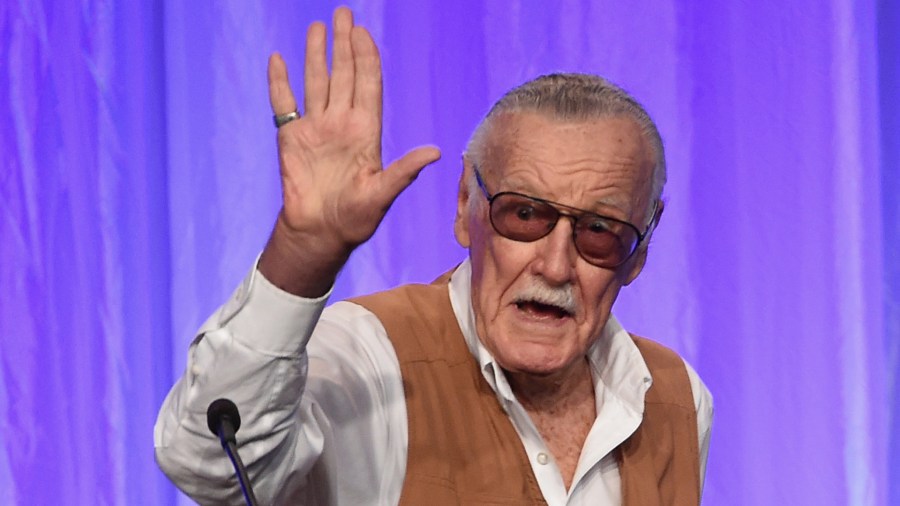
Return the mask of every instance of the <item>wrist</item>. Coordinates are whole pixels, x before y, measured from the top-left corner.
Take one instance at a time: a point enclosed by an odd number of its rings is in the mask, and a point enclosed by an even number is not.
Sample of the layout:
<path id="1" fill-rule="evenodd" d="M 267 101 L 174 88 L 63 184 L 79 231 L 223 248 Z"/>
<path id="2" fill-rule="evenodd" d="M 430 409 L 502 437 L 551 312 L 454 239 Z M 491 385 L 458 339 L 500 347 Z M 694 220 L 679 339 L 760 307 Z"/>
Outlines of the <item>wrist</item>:
<path id="1" fill-rule="evenodd" d="M 353 248 L 345 244 L 327 232 L 300 231 L 286 226 L 280 216 L 260 258 L 258 269 L 265 278 L 280 289 L 295 295 L 308 298 L 317 298 L 328 292 L 334 283 L 338 273 L 348 259 Z"/>

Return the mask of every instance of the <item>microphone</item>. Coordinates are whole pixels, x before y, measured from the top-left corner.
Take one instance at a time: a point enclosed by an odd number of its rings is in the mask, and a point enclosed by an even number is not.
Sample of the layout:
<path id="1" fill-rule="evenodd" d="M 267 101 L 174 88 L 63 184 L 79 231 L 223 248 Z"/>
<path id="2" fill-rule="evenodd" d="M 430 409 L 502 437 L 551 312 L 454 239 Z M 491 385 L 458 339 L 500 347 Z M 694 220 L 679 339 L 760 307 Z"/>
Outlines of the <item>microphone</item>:
<path id="1" fill-rule="evenodd" d="M 242 461 L 238 453 L 235 434 L 240 427 L 241 421 L 237 406 L 230 399 L 220 398 L 210 404 L 207 411 L 207 421 L 210 431 L 219 438 L 223 448 L 234 466 L 242 492 L 246 502 L 250 506 L 257 506 L 257 501 Z"/>

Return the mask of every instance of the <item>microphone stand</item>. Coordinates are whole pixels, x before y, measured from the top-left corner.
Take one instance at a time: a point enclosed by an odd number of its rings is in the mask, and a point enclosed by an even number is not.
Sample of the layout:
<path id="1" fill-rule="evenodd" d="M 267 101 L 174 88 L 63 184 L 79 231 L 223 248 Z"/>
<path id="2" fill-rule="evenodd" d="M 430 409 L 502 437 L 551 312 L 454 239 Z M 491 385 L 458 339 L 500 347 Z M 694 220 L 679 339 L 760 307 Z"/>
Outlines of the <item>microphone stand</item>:
<path id="1" fill-rule="evenodd" d="M 248 506 L 257 506 L 258 503 L 244 465 L 238 453 L 235 435 L 241 424 L 240 416 L 236 405 L 229 399 L 222 398 L 214 401 L 209 405 L 207 412 L 207 422 L 210 430 L 217 435 L 236 472 L 241 490 Z"/>
<path id="2" fill-rule="evenodd" d="M 246 502 L 248 506 L 258 506 L 257 500 L 254 493 L 244 465 L 240 457 L 236 447 L 236 440 L 234 436 L 234 431 L 232 430 L 230 439 L 226 438 L 227 431 L 230 427 L 230 422 L 227 417 L 223 417 L 218 434 L 224 450 L 232 463 L 237 475 L 240 487 L 243 493 Z"/>

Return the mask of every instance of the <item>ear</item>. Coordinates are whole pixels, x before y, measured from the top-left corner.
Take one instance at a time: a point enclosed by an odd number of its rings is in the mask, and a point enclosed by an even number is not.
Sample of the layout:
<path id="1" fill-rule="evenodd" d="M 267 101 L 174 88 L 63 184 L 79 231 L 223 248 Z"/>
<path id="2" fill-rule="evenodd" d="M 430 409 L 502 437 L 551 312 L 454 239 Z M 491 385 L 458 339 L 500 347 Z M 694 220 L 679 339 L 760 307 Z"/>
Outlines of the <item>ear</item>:
<path id="1" fill-rule="evenodd" d="M 630 264 L 628 273 L 623 283 L 624 286 L 631 284 L 638 276 L 641 272 L 646 262 L 647 252 L 647 248 L 642 245 L 639 249 L 629 261 L 628 264 Z"/>
<path id="2" fill-rule="evenodd" d="M 470 210 L 469 200 L 470 194 L 468 181 L 472 174 L 472 165 L 464 156 L 462 160 L 463 164 L 463 169 L 459 180 L 458 191 L 457 208 L 454 225 L 454 232 L 457 242 L 464 248 L 468 248 L 471 244 L 469 232 Z"/>
<path id="3" fill-rule="evenodd" d="M 639 247 L 633 258 L 629 261 L 630 269 L 623 283 L 626 286 L 635 280 L 645 266 L 648 252 L 648 245 L 645 241 Z M 662 215 L 664 208 L 663 200 L 659 199 L 654 214 L 648 226 L 648 234 L 652 235 L 656 228 Z"/>

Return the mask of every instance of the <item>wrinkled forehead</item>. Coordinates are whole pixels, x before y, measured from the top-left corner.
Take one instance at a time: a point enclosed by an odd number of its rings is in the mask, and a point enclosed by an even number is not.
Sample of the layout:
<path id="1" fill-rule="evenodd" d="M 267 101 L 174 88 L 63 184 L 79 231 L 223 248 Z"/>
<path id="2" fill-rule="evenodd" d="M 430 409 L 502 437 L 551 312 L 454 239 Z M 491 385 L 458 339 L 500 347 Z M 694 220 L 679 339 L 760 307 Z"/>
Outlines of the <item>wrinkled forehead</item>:
<path id="1" fill-rule="evenodd" d="M 486 131 L 483 154 L 486 162 L 500 164 L 515 158 L 517 154 L 537 150 L 544 151 L 561 159 L 584 157 L 605 153 L 624 155 L 640 160 L 640 165 L 655 165 L 655 154 L 652 144 L 640 127 L 637 121 L 626 115 L 607 115 L 582 119 L 566 119 L 539 112 L 528 111 L 498 113 L 491 121 L 491 127 Z"/>
<path id="2" fill-rule="evenodd" d="M 652 146 L 635 120 L 623 115 L 574 120 L 561 119 L 535 112 L 514 112 L 497 116 L 485 139 L 481 173 L 497 184 L 502 184 L 504 190 L 519 191 L 551 199 L 576 196 L 580 198 L 613 204 L 631 214 L 632 209 L 648 207 L 652 185 L 655 156 Z"/>

